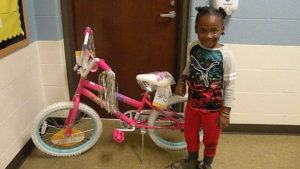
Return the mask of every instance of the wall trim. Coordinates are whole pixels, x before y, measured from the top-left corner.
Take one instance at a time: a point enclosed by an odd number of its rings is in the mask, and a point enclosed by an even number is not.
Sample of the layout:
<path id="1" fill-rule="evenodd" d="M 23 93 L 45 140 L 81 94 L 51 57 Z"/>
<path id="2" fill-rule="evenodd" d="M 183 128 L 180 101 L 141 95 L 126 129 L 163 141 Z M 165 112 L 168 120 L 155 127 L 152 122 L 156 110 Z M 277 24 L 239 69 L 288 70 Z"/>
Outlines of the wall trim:
<path id="1" fill-rule="evenodd" d="M 177 67 L 179 68 L 177 73 L 178 75 L 178 79 L 182 72 L 185 67 L 186 56 L 187 52 L 188 40 L 189 19 L 190 17 L 189 12 L 190 8 L 189 3 L 190 5 L 190 0 L 185 0 L 183 1 L 178 1 L 178 2 L 181 7 L 179 10 L 179 14 L 181 14 L 177 17 L 180 17 L 179 22 L 179 43 L 178 52 Z"/>
<path id="2" fill-rule="evenodd" d="M 29 140 L 18 153 L 11 162 L 7 165 L 6 169 L 15 169 L 20 168 L 20 167 L 35 147 L 33 142 L 30 138 Z"/>
<path id="3" fill-rule="evenodd" d="M 300 135 L 300 125 L 279 125 L 261 124 L 230 124 L 229 127 L 223 130 L 224 133 L 229 133 L 248 134 L 269 134 L 290 135 Z"/>
<path id="4" fill-rule="evenodd" d="M 61 6 L 61 10 L 62 26 L 63 30 L 64 46 L 66 65 L 67 77 L 68 81 L 69 97 L 71 101 L 74 93 L 75 93 L 77 86 L 79 78 L 76 73 L 76 72 L 73 71 L 73 67 L 76 63 L 75 50 L 74 23 L 73 18 L 74 20 L 73 13 L 73 5 L 72 0 L 62 0 L 61 2 L 60 0 Z"/>

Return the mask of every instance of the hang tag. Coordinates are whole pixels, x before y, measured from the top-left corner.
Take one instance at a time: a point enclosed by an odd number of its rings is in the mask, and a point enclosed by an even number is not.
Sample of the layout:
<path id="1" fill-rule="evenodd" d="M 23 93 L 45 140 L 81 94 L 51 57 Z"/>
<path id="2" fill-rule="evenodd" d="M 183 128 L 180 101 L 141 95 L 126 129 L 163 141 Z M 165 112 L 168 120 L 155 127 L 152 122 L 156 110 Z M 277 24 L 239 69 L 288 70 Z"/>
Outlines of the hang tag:
<path id="1" fill-rule="evenodd" d="M 0 28 L 2 28 L 2 24 L 1 15 L 0 18 Z"/>
<path id="2" fill-rule="evenodd" d="M 161 109 L 166 109 L 168 105 L 169 99 L 171 97 L 170 86 L 166 86 L 162 87 L 157 87 L 154 99 L 152 105 Z"/>

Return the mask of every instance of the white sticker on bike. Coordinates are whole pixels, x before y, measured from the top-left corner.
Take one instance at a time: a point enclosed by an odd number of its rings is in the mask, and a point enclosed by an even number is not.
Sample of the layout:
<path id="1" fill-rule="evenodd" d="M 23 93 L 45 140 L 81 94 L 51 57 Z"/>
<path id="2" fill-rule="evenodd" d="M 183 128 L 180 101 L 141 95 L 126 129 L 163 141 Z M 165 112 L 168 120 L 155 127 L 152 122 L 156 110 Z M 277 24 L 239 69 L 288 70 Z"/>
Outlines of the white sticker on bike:
<path id="1" fill-rule="evenodd" d="M 170 88 L 170 86 L 165 86 L 163 87 L 157 87 L 155 97 L 153 101 L 152 105 L 157 107 L 161 109 L 166 109 L 168 105 L 169 99 L 171 95 Z"/>

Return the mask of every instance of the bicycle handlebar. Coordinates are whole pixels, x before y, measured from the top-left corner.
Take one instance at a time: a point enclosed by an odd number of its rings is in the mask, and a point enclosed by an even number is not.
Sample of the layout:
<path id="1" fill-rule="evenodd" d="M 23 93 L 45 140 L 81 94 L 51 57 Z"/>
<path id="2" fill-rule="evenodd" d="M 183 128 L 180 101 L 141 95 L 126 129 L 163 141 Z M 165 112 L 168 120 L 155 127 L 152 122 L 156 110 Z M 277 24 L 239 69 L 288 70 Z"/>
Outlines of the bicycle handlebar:
<path id="1" fill-rule="evenodd" d="M 82 77 L 86 77 L 87 75 L 93 67 L 94 67 L 95 63 L 99 62 L 100 59 L 98 58 L 94 58 L 88 65 L 86 69 L 85 70 L 81 69 L 82 71 L 80 71 L 80 73 Z M 83 70 L 85 72 L 82 72 Z"/>
<path id="2" fill-rule="evenodd" d="M 83 45 L 87 45 L 88 40 L 90 33 L 91 35 L 91 31 L 90 27 L 86 27 L 84 34 L 84 41 Z"/>
<path id="3" fill-rule="evenodd" d="M 77 73 L 81 75 L 81 77 L 85 78 L 87 75 L 95 65 L 96 64 L 104 70 L 106 71 L 107 70 L 111 69 L 105 62 L 103 59 L 95 58 L 92 56 L 90 52 L 89 51 L 89 55 L 90 55 L 93 57 L 88 58 L 87 60 L 89 60 L 87 64 L 83 61 L 87 59 L 85 57 L 85 53 L 81 53 L 79 57 L 80 58 L 76 58 L 76 64 L 74 68 L 73 67 L 74 71 L 77 70 Z M 89 50 L 91 49 L 88 49 L 88 46 L 90 35 L 92 36 L 92 30 L 89 28 L 91 27 L 86 27 L 84 34 L 84 41 L 83 46 L 82 44 L 83 50 L 81 51 Z M 92 58 L 92 60 L 91 61 L 88 59 Z"/>
<path id="4" fill-rule="evenodd" d="M 111 69 L 107 64 L 106 64 L 104 59 L 100 59 L 98 63 L 98 67 L 99 66 L 105 71 Z"/>
<path id="5" fill-rule="evenodd" d="M 90 61 L 86 69 L 83 69 L 82 67 L 78 70 L 78 74 L 82 75 L 80 76 L 84 78 L 85 78 L 91 70 L 95 65 L 96 63 L 97 65 L 97 66 L 101 67 L 104 71 L 109 70 L 111 70 L 111 68 L 106 64 L 104 59 L 95 58 L 91 61 Z"/>

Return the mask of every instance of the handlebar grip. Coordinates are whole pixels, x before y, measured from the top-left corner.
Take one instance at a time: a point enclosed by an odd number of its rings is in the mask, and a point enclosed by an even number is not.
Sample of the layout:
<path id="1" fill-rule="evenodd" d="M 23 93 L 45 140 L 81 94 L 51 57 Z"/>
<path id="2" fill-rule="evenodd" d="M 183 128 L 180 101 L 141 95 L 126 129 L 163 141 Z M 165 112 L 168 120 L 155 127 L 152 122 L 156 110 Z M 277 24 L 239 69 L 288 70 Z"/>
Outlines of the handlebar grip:
<path id="1" fill-rule="evenodd" d="M 107 64 L 106 64 L 104 59 L 100 59 L 99 63 L 98 61 L 98 66 L 102 68 L 104 71 L 111 69 Z"/>
<path id="2" fill-rule="evenodd" d="M 86 33 L 92 34 L 91 33 L 91 28 L 90 27 L 86 27 L 84 34 L 85 37 Z"/>
<path id="3" fill-rule="evenodd" d="M 83 45 L 87 45 L 89 37 L 90 33 L 91 35 L 91 31 L 90 27 L 86 27 L 84 34 L 84 41 Z"/>

